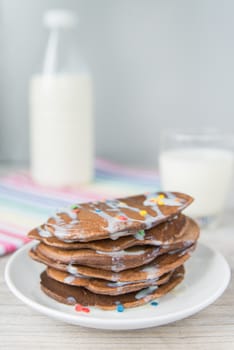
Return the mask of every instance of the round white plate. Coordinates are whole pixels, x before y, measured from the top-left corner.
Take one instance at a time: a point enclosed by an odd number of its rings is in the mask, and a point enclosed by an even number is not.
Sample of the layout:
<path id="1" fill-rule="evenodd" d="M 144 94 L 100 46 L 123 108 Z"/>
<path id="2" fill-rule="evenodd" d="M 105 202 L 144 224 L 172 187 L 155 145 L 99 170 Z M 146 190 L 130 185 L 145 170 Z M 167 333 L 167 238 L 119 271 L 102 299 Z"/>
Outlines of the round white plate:
<path id="1" fill-rule="evenodd" d="M 44 268 L 44 266 L 30 259 L 28 255 L 29 250 L 36 242 L 31 242 L 19 250 L 10 258 L 5 271 L 5 278 L 8 286 L 13 293 L 23 302 L 38 311 L 53 318 L 69 323 L 89 327 L 103 329 L 122 330 L 137 329 L 162 325 L 182 319 L 196 313 L 215 301 L 224 291 L 228 284 L 230 279 L 230 269 L 226 261 L 222 255 L 205 245 L 199 243 L 196 250 L 186 265 L 186 271 L 185 280 L 176 288 L 167 295 L 159 299 L 157 307 L 149 304 L 143 306 L 124 310 L 124 312 L 110 311 L 103 311 L 91 306 L 89 313 L 77 312 L 74 306 L 69 306 L 61 304 L 46 296 L 40 289 L 40 273 Z"/>

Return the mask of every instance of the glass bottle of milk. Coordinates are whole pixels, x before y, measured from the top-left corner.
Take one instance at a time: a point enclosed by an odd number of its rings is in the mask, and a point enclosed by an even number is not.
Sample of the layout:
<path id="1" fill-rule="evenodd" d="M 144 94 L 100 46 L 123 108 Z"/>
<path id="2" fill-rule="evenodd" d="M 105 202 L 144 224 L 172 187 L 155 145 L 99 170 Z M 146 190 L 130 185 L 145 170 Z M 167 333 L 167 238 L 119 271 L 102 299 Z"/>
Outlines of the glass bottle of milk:
<path id="1" fill-rule="evenodd" d="M 81 56 L 76 50 L 75 41 L 73 37 L 78 18 L 72 12 L 63 10 L 49 10 L 44 17 L 44 23 L 49 29 L 49 36 L 44 61 L 42 74 L 32 76 L 30 87 L 30 149 L 31 173 L 33 178 L 36 182 L 44 185 L 61 186 L 73 186 L 90 182 L 93 176 L 93 122 L 92 99 L 92 83 L 90 74 Z"/>

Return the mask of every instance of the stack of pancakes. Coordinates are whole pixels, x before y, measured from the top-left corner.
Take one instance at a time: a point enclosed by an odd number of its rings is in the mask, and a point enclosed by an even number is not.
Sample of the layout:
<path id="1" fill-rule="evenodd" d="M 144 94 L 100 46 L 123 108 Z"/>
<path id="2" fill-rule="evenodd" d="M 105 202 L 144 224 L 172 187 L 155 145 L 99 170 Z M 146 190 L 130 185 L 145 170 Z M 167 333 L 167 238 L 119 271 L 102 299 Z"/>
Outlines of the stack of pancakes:
<path id="1" fill-rule="evenodd" d="M 144 304 L 165 294 L 171 290 L 183 280 L 185 271 L 183 265 L 194 249 L 199 235 L 199 229 L 195 222 L 180 212 L 192 202 L 192 197 L 181 193 L 171 192 L 157 192 L 113 200 L 76 204 L 57 213 L 44 224 L 28 233 L 29 237 L 40 241 L 29 253 L 33 259 L 48 266 L 41 276 L 41 288 L 49 296 L 62 303 L 69 304 L 81 304 L 85 306 L 96 306 L 103 309 L 113 309 L 120 305 L 124 307 L 132 307 Z"/>

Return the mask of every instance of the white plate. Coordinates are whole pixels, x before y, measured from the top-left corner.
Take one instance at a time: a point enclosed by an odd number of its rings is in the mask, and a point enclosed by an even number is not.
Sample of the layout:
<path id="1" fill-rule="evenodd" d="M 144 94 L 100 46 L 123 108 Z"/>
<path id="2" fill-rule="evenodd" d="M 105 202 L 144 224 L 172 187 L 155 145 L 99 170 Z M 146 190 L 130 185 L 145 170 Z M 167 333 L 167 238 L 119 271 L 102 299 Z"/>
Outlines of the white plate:
<path id="1" fill-rule="evenodd" d="M 149 304 L 143 306 L 130 309 L 126 309 L 120 313 L 116 311 L 103 311 L 93 307 L 90 309 L 90 313 L 83 313 L 75 311 L 75 307 L 61 304 L 46 296 L 40 289 L 40 273 L 44 268 L 44 266 L 31 260 L 28 255 L 28 251 L 35 243 L 31 242 L 19 250 L 10 258 L 5 271 L 5 278 L 9 288 L 21 301 L 38 311 L 53 318 L 69 323 L 89 327 L 103 329 L 122 330 L 137 329 L 162 325 L 182 319 L 196 313 L 215 301 L 224 291 L 228 284 L 230 279 L 230 269 L 225 259 L 221 254 L 202 244 L 199 244 L 196 250 L 186 265 L 186 271 L 185 280 L 174 290 L 167 295 L 158 300 L 158 306 L 153 306 Z"/>

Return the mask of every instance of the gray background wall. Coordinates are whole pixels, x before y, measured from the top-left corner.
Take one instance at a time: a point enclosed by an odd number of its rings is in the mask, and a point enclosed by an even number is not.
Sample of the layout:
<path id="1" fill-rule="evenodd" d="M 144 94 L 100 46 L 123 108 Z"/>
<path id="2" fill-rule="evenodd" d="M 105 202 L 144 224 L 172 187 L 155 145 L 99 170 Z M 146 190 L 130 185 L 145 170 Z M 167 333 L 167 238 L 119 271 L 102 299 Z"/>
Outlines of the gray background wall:
<path id="1" fill-rule="evenodd" d="M 191 127 L 210 126 L 230 130 L 234 130 L 234 19 L 234 2 L 230 0 L 73 0 L 0 0 L 0 46 L 1 50 L 0 109 L 0 159 L 25 163 L 28 159 L 28 82 L 31 74 L 39 70 L 41 65 L 46 42 L 47 34 L 41 23 L 42 13 L 49 8 L 60 7 L 73 9 L 79 14 L 80 24 L 77 39 L 84 51 L 94 77 L 96 103 L 95 107 L 96 127 L 96 153 L 114 160 L 152 166 L 156 163 L 159 132 L 165 127 Z"/>

